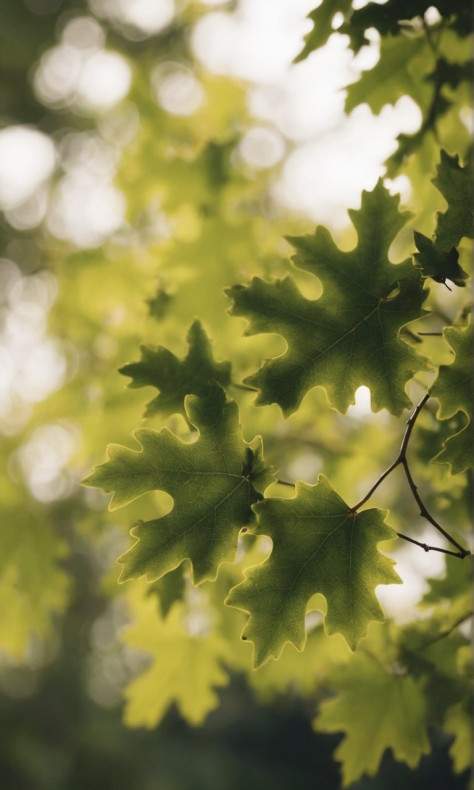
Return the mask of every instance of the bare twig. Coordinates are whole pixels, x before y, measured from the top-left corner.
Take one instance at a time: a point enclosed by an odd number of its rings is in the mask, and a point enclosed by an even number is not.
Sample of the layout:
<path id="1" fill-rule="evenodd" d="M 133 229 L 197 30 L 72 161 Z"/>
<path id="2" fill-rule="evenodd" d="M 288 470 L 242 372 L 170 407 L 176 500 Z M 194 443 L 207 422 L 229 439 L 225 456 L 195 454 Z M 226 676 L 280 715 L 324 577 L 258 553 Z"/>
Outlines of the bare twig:
<path id="1" fill-rule="evenodd" d="M 295 484 L 284 480 L 278 479 L 276 482 L 281 485 L 292 487 L 294 488 L 295 486 Z"/>
<path id="2" fill-rule="evenodd" d="M 399 533 L 397 533 L 399 537 L 421 547 L 426 551 L 436 551 L 458 557 L 462 559 L 470 554 L 470 551 L 462 547 L 434 518 L 428 511 L 419 494 L 411 474 L 406 456 L 408 446 L 413 429 L 418 416 L 430 396 L 426 393 L 414 410 L 407 422 L 407 426 L 397 458 L 379 477 L 369 491 L 358 504 L 351 508 L 352 512 L 357 512 L 370 498 L 383 481 L 397 466 L 402 465 L 409 485 L 413 495 L 420 509 L 420 515 L 424 518 L 444 536 L 449 543 L 456 548 L 456 552 L 439 547 L 431 546 Z"/>
<path id="3" fill-rule="evenodd" d="M 424 645 L 423 650 L 435 643 L 448 636 L 461 624 L 474 616 L 474 610 L 469 612 L 468 612 L 456 620 L 451 627 L 443 631 Z"/>
<path id="4" fill-rule="evenodd" d="M 231 382 L 231 386 L 235 387 L 235 388 L 247 391 L 256 392 L 258 392 L 258 389 L 250 386 L 243 383 L 233 382 Z"/>

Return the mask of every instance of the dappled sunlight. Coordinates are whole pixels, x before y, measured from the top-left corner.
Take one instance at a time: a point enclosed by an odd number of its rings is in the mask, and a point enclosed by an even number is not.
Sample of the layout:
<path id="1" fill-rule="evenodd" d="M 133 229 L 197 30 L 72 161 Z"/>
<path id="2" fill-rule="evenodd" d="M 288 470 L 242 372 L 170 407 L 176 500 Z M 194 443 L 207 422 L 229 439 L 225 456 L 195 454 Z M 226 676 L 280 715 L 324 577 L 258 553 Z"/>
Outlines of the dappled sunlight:
<path id="1" fill-rule="evenodd" d="M 48 271 L 26 277 L 22 276 L 17 266 L 11 260 L 1 259 L 0 264 L 0 282 L 2 286 L 0 301 L 2 324 L 0 331 L 0 357 L 2 361 L 2 375 L 0 379 L 0 431 L 8 434 L 17 432 L 28 419 L 32 405 L 39 402 L 65 382 L 67 370 L 67 362 L 60 342 L 46 333 L 47 314 L 57 294 L 56 279 Z"/>
<path id="2" fill-rule="evenodd" d="M 13 467 L 18 466 L 33 496 L 41 502 L 51 502 L 55 500 L 68 498 L 77 482 L 76 476 L 69 465 L 76 452 L 80 433 L 76 425 L 72 423 L 64 422 L 43 425 L 36 429 L 28 440 L 22 444 L 11 461 Z"/>
<path id="3" fill-rule="evenodd" d="M 42 56 L 34 76 L 34 87 L 38 97 L 44 104 L 58 108 L 74 106 L 81 110 L 92 112 L 103 112 L 119 103 L 128 93 L 131 82 L 131 69 L 121 54 L 103 49 L 105 39 L 101 26 L 93 19 L 86 17 L 73 19 L 62 31 L 61 43 L 46 51 Z"/>
<path id="4" fill-rule="evenodd" d="M 127 38 L 133 41 L 140 41 L 158 33 L 168 26 L 172 22 L 175 11 L 175 5 L 173 0 L 89 0 L 90 9 L 99 16 L 107 19 Z"/>
<path id="5" fill-rule="evenodd" d="M 173 115 L 184 116 L 192 115 L 200 106 L 204 100 L 205 96 L 203 88 L 190 69 L 177 62 L 163 62 L 154 68 L 151 75 L 151 82 L 159 105 L 165 110 Z"/>
<path id="6" fill-rule="evenodd" d="M 56 161 L 55 147 L 51 139 L 43 133 L 25 126 L 11 126 L 0 131 L 0 209 L 5 210 L 16 209 L 32 197 L 35 193 L 52 174 Z"/>

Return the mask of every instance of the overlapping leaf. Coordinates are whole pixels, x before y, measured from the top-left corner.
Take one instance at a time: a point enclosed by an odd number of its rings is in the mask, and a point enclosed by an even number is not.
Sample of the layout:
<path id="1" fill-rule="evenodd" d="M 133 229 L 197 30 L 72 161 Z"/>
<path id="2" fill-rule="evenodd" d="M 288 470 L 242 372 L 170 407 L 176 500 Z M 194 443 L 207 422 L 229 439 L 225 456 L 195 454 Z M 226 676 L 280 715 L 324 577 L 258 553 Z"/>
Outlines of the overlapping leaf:
<path id="1" fill-rule="evenodd" d="M 186 394 L 205 395 L 212 381 L 217 381 L 223 386 L 229 385 L 231 364 L 227 362 L 218 363 L 214 361 L 210 342 L 199 321 L 195 321 L 190 328 L 187 337 L 189 348 L 187 356 L 181 361 L 171 351 L 161 346 L 155 349 L 141 346 L 141 358 L 139 362 L 127 364 L 120 369 L 121 374 L 132 378 L 130 388 L 140 388 L 146 386 L 156 387 L 160 394 L 148 404 L 145 413 L 148 418 L 158 412 L 165 416 L 178 411 L 185 415 L 184 400 Z"/>
<path id="2" fill-rule="evenodd" d="M 453 705 L 447 712 L 444 725 L 444 731 L 455 738 L 450 748 L 450 755 L 456 772 L 461 773 L 472 766 L 472 707 L 470 698 L 466 695 L 464 700 Z"/>
<path id="3" fill-rule="evenodd" d="M 257 667 L 271 657 L 278 657 L 285 643 L 290 642 L 301 650 L 305 643 L 305 611 L 310 597 L 317 592 L 323 594 L 327 600 L 326 629 L 330 633 L 340 632 L 353 650 L 364 635 L 371 620 L 383 620 L 383 613 L 374 594 L 375 587 L 380 584 L 400 583 L 400 579 L 393 568 L 393 561 L 378 552 L 377 542 L 395 537 L 394 531 L 384 522 L 385 512 L 376 508 L 354 513 L 334 490 L 328 480 L 321 475 L 316 487 L 297 482 L 295 497 L 290 499 L 265 499 L 254 507 L 258 517 L 258 533 L 269 535 L 273 542 L 273 551 L 267 560 L 246 572 L 245 581 L 231 590 L 226 603 L 251 614 L 243 636 L 254 642 L 254 662 Z"/>
<path id="4" fill-rule="evenodd" d="M 338 31 L 348 36 L 353 50 L 357 52 L 370 41 L 366 34 L 366 30 L 375 28 L 382 37 L 398 35 L 407 24 L 408 20 L 423 17 L 426 11 L 433 4 L 428 0 L 389 0 L 384 4 L 370 2 L 361 8 L 353 10 L 351 2 L 323 0 L 321 4 L 307 16 L 314 24 L 314 28 L 305 38 L 305 46 L 296 59 L 297 62 L 304 59 L 313 51 L 324 45 L 333 30 L 331 23 L 336 13 L 342 13 L 344 18 L 342 24 L 338 27 Z M 469 9 L 462 0 L 442 0 L 436 4 L 446 22 L 461 36 L 466 36 L 470 33 L 471 23 Z M 420 28 L 419 23 L 414 29 Z"/>
<path id="5" fill-rule="evenodd" d="M 469 162 L 464 168 L 460 165 L 458 156 L 451 156 L 445 151 L 441 149 L 441 161 L 437 168 L 437 176 L 433 179 L 433 183 L 441 193 L 448 204 L 448 209 L 443 213 L 439 213 L 437 218 L 436 243 L 439 248 L 447 250 L 458 244 L 462 237 L 474 238 L 474 213 L 472 197 L 472 170 Z"/>
<path id="6" fill-rule="evenodd" d="M 295 63 L 299 62 L 307 58 L 309 54 L 323 46 L 334 31 L 332 24 L 334 17 L 338 12 L 346 16 L 351 8 L 351 0 L 324 0 L 321 4 L 308 15 L 308 19 L 314 24 L 313 28 L 305 37 L 305 44 L 302 50 L 295 59 Z"/>
<path id="7" fill-rule="evenodd" d="M 459 264 L 459 254 L 454 246 L 449 251 L 445 251 L 438 248 L 433 241 L 419 232 L 414 233 L 415 242 L 418 252 L 413 256 L 424 277 L 432 277 L 435 281 L 444 283 L 449 280 L 459 287 L 464 287 L 469 276 L 462 268 Z"/>
<path id="8" fill-rule="evenodd" d="M 287 415 L 296 410 L 306 392 L 315 385 L 325 387 L 331 404 L 344 413 L 353 401 L 355 392 L 361 384 L 370 387 L 374 411 L 385 407 L 395 415 L 411 404 L 405 392 L 405 385 L 415 372 L 426 366 L 426 360 L 400 338 L 400 328 L 423 314 L 422 304 L 425 297 L 420 274 L 409 260 L 394 266 L 388 259 L 388 250 L 394 238 L 407 219 L 398 209 L 399 196 L 391 196 L 380 181 L 372 192 L 362 192 L 362 209 L 349 212 L 358 234 L 358 244 L 353 251 L 343 252 L 337 247 L 326 229 L 318 226 L 315 235 L 288 239 L 297 248 L 294 264 L 320 278 L 325 292 L 318 300 L 312 301 L 303 297 L 290 277 L 270 283 L 255 277 L 250 286 L 235 286 L 227 291 L 234 302 L 232 314 L 249 318 L 248 334 L 271 332 L 284 336 L 288 346 L 287 352 L 275 359 L 266 360 L 258 372 L 245 380 L 260 391 L 257 402 L 261 404 L 277 402 Z"/>
<path id="9" fill-rule="evenodd" d="M 52 531 L 51 524 L 36 512 L 31 512 L 16 500 L 14 508 L 2 507 L 2 522 L 0 528 L 0 550 L 1 554 L 0 579 L 0 604 L 2 615 L 0 622 L 0 650 L 7 654 L 10 664 L 25 662 L 32 638 L 43 639 L 50 635 L 53 618 L 65 610 L 69 596 L 69 578 L 59 563 L 66 553 L 66 547 Z M 9 487 L 3 478 L 3 492 Z"/>
<path id="10" fill-rule="evenodd" d="M 221 666 L 228 652 L 228 644 L 217 634 L 193 634 L 186 627 L 186 613 L 181 603 L 174 604 L 166 619 L 160 617 L 152 600 L 144 598 L 137 609 L 137 620 L 124 634 L 123 639 L 130 647 L 148 652 L 154 659 L 149 667 L 127 685 L 124 691 L 125 702 L 124 721 L 127 726 L 153 728 L 160 722 L 170 705 L 176 703 L 183 717 L 193 725 L 200 724 L 211 710 L 217 707 L 219 701 L 214 688 L 228 684 L 228 675 Z"/>
<path id="11" fill-rule="evenodd" d="M 472 424 L 471 419 L 473 388 L 472 363 L 473 355 L 473 332 L 471 323 L 467 328 L 449 327 L 444 330 L 444 336 L 455 353 L 455 359 L 452 364 L 440 366 L 438 376 L 431 389 L 431 395 L 439 400 L 438 419 L 449 419 L 460 411 L 466 415 L 467 423 L 463 429 L 455 434 L 446 441 L 443 449 L 436 457 L 436 461 L 451 463 L 452 473 L 458 473 L 473 465 L 474 461 Z"/>
<path id="12" fill-rule="evenodd" d="M 152 582 L 177 567 L 185 558 L 191 559 L 195 583 L 215 578 L 220 564 L 234 559 L 239 529 L 253 519 L 251 505 L 259 499 L 266 486 L 272 481 L 272 472 L 263 466 L 261 438 L 257 437 L 248 445 L 241 437 L 237 405 L 232 401 L 226 402 L 224 391 L 215 383 L 205 397 L 186 396 L 186 411 L 189 421 L 200 431 L 198 440 L 189 444 L 183 442 L 165 427 L 159 432 L 148 429 L 137 430 L 135 436 L 140 446 L 139 452 L 115 444 L 108 447 L 109 462 L 97 467 L 84 483 L 113 494 L 110 504 L 111 509 L 119 508 L 150 490 L 164 490 L 174 498 L 174 506 L 170 513 L 158 519 L 140 523 L 131 531 L 137 543 L 120 558 L 123 565 L 121 580 L 125 580 L 145 575 Z"/>
<path id="13" fill-rule="evenodd" d="M 423 39 L 401 35 L 396 36 L 388 35 L 382 39 L 380 46 L 380 58 L 373 68 L 364 71 L 358 80 L 348 86 L 345 107 L 347 113 L 360 104 L 367 103 L 377 115 L 386 104 L 395 104 L 403 95 L 409 95 L 423 110 L 427 110 L 432 92 L 432 87 L 421 76 L 428 76 L 433 58 L 427 42 Z"/>
<path id="14" fill-rule="evenodd" d="M 323 732 L 345 732 L 345 737 L 334 753 L 335 758 L 342 763 L 343 787 L 348 786 L 365 774 L 375 776 L 386 748 L 391 749 L 396 760 L 406 762 L 411 769 L 417 765 L 422 755 L 429 752 L 429 743 L 426 730 L 426 704 L 420 684 L 410 676 L 391 672 L 383 666 L 377 657 L 363 651 L 356 655 L 348 665 L 337 668 L 329 677 L 328 682 L 338 695 L 323 702 L 315 724 L 317 730 Z"/>

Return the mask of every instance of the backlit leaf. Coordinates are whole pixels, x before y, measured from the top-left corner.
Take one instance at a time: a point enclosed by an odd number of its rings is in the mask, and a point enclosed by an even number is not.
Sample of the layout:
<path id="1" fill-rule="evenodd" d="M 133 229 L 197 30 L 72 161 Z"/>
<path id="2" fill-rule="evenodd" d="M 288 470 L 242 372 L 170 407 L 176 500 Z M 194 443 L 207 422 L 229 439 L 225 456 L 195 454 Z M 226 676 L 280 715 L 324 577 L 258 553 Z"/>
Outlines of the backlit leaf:
<path id="1" fill-rule="evenodd" d="M 439 400 L 439 407 L 437 415 L 438 419 L 449 419 L 459 411 L 463 412 L 466 416 L 468 421 L 465 427 L 447 440 L 444 444 L 444 448 L 434 459 L 440 462 L 447 462 L 451 464 L 453 473 L 459 472 L 473 465 L 474 459 L 471 416 L 472 404 L 472 377 L 473 337 L 472 324 L 465 328 L 461 328 L 453 326 L 445 328 L 444 336 L 455 353 L 455 359 L 452 364 L 440 366 L 438 376 L 431 388 L 431 395 Z"/>
<path id="2" fill-rule="evenodd" d="M 462 237 L 474 238 L 474 214 L 472 196 L 472 180 L 470 162 L 464 168 L 460 165 L 458 155 L 451 156 L 445 151 L 441 149 L 441 161 L 437 168 L 437 175 L 432 181 L 448 203 L 448 209 L 443 213 L 439 213 L 437 218 L 436 243 L 441 249 L 448 250 L 453 246 L 457 245 Z"/>
<path id="3" fill-rule="evenodd" d="M 193 633 L 192 622 L 188 621 L 185 607 L 179 603 L 174 604 L 166 619 L 159 616 L 152 598 L 143 598 L 137 608 L 137 621 L 123 634 L 123 640 L 128 646 L 150 653 L 152 660 L 150 666 L 127 685 L 124 691 L 125 703 L 123 718 L 126 726 L 153 728 L 160 722 L 170 705 L 175 702 L 185 720 L 194 725 L 201 724 L 209 712 L 218 706 L 219 701 L 214 689 L 228 684 L 228 676 L 221 665 L 226 656 L 228 647 L 222 638 L 212 633 Z"/>
<path id="4" fill-rule="evenodd" d="M 351 0 L 324 0 L 319 6 L 308 14 L 308 18 L 313 24 L 313 28 L 305 37 L 305 44 L 302 50 L 293 62 L 297 63 L 305 59 L 314 51 L 325 45 L 330 35 L 335 32 L 332 24 L 334 17 L 338 12 L 346 15 L 351 7 Z"/>
<path id="5" fill-rule="evenodd" d="M 445 251 L 438 248 L 433 241 L 422 234 L 415 231 L 414 236 L 416 246 L 419 252 L 414 255 L 416 263 L 424 277 L 431 277 L 436 281 L 445 283 L 446 278 L 459 287 L 464 287 L 469 276 L 461 267 L 458 262 L 459 254 L 454 246 L 449 251 Z"/>
<path id="6" fill-rule="evenodd" d="M 145 416 L 149 417 L 158 412 L 166 416 L 175 412 L 185 414 L 184 399 L 187 394 L 205 395 L 209 388 L 210 382 L 216 381 L 224 386 L 230 383 L 230 362 L 216 363 L 212 356 L 211 344 L 199 321 L 195 321 L 190 328 L 187 337 L 189 348 L 187 356 L 181 361 L 171 351 L 161 346 L 155 349 L 141 346 L 141 361 L 134 363 L 130 363 L 122 367 L 119 372 L 132 378 L 130 388 L 140 388 L 146 386 L 156 387 L 160 393 L 146 407 Z"/>
<path id="7" fill-rule="evenodd" d="M 247 378 L 246 382 L 259 390 L 258 404 L 278 403 L 287 415 L 296 410 L 306 392 L 314 386 L 324 386 L 331 404 L 344 413 L 354 400 L 355 391 L 363 384 L 371 390 L 373 410 L 377 411 L 384 407 L 396 415 L 411 404 L 404 387 L 415 372 L 426 366 L 426 360 L 400 338 L 400 328 L 423 314 L 422 304 L 425 297 L 420 274 L 409 260 L 394 266 L 388 259 L 389 247 L 408 216 L 398 211 L 399 196 L 390 196 L 380 180 L 373 192 L 362 192 L 362 209 L 349 212 L 358 234 L 358 245 L 350 252 L 340 251 L 325 228 L 319 226 L 314 235 L 288 239 L 297 248 L 294 265 L 315 275 L 323 282 L 323 294 L 317 301 L 304 298 L 290 277 L 270 283 L 255 277 L 250 286 L 235 286 L 227 291 L 234 303 L 231 313 L 250 319 L 246 334 L 272 332 L 284 336 L 288 346 L 287 351 L 278 358 L 266 360 L 257 373 Z"/>
<path id="8" fill-rule="evenodd" d="M 414 769 L 423 754 L 429 753 L 429 743 L 426 730 L 426 705 L 420 684 L 412 677 L 395 671 L 389 672 L 373 654 L 360 651 L 347 666 L 338 667 L 328 678 L 329 686 L 337 692 L 337 696 L 323 702 L 314 725 L 318 731 L 330 733 L 345 732 L 345 737 L 334 753 L 335 758 L 342 764 L 343 786 L 348 786 L 365 774 L 372 776 L 376 774 L 385 750 L 390 748 L 395 759 L 407 763 L 410 768 Z"/>
<path id="9" fill-rule="evenodd" d="M 326 628 L 328 633 L 341 633 L 351 648 L 355 649 L 371 620 L 383 620 L 384 616 L 375 595 L 375 586 L 401 582 L 393 567 L 393 561 L 378 552 L 377 543 L 395 537 L 395 533 L 384 521 L 386 512 L 373 508 L 355 514 L 321 474 L 315 487 L 298 481 L 295 498 L 286 499 L 267 498 L 254 507 L 258 517 L 258 527 L 252 531 L 270 536 L 274 544 L 269 559 L 245 572 L 245 581 L 231 590 L 226 603 L 251 614 L 243 636 L 254 642 L 254 662 L 257 667 L 273 656 L 277 659 L 286 641 L 301 650 L 305 643 L 305 614 L 308 601 L 316 593 L 321 593 L 327 600 Z"/>
<path id="10" fill-rule="evenodd" d="M 257 436 L 250 444 L 243 441 L 238 420 L 238 410 L 235 401 L 226 402 L 224 391 L 215 383 L 206 397 L 186 396 L 186 413 L 189 420 L 200 432 L 196 442 L 184 443 L 165 427 L 159 432 L 148 429 L 139 430 L 134 434 L 141 450 L 133 450 L 117 445 L 108 447 L 109 461 L 99 467 L 84 481 L 86 485 L 100 487 L 112 496 L 110 508 L 115 510 L 151 490 L 164 490 L 174 498 L 174 508 L 162 518 L 140 523 L 131 531 L 136 544 L 122 556 L 122 581 L 146 575 L 151 582 L 177 567 L 185 559 L 191 559 L 195 583 L 215 579 L 220 563 L 234 560 L 239 530 L 253 519 L 251 505 L 259 499 L 272 478 L 272 472 L 263 466 L 261 438 Z"/>

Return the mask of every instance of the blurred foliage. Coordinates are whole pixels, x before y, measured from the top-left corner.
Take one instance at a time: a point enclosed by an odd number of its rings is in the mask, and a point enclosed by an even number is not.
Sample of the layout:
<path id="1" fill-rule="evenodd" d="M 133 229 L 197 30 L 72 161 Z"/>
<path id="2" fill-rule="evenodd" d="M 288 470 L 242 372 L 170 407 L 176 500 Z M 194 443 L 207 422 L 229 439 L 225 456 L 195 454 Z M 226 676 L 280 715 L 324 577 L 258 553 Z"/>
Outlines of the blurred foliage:
<path id="1" fill-rule="evenodd" d="M 244 161 L 239 145 L 254 124 L 245 83 L 207 72 L 192 51 L 192 32 L 209 7 L 197 0 L 175 2 L 174 16 L 156 32 L 145 32 L 120 15 L 127 4 L 76 0 L 23 0 L 0 4 L 0 125 L 6 131 L 19 127 L 43 133 L 56 151 L 53 172 L 26 203 L 6 209 L 0 218 L 0 432 L 0 602 L 0 716 L 5 734 L 0 751 L 0 786 L 17 790 L 69 790 L 85 786 L 212 790 L 216 788 L 340 788 L 343 781 L 358 790 L 467 787 L 470 760 L 469 705 L 472 669 L 467 631 L 472 613 L 470 563 L 449 556 L 428 584 L 424 551 L 417 546 L 387 544 L 402 579 L 416 571 L 422 601 L 407 611 L 402 603 L 387 623 L 373 623 L 354 656 L 339 634 L 328 635 L 322 623 L 327 601 L 316 594 L 306 606 L 306 648 L 301 654 L 287 643 L 279 659 L 253 670 L 250 645 L 239 639 L 247 616 L 223 603 L 230 588 L 271 552 L 268 538 L 247 533 L 239 536 L 236 562 L 222 564 L 216 581 L 193 587 L 188 562 L 150 585 L 138 579 L 119 586 L 117 558 L 130 547 L 129 525 L 168 516 L 171 497 L 154 491 L 107 516 L 105 495 L 78 484 L 103 457 L 108 442 L 130 445 L 132 432 L 141 426 L 171 431 L 183 443 L 197 440 L 180 404 L 208 367 L 238 403 L 244 446 L 260 433 L 267 465 L 279 468 L 280 480 L 269 489 L 271 496 L 291 497 L 293 479 L 313 485 L 322 469 L 346 503 L 360 500 L 396 456 L 404 430 L 403 418 L 355 409 L 342 416 L 331 407 L 321 385 L 307 391 L 298 410 L 285 420 L 277 405 L 255 406 L 255 394 L 243 381 L 263 362 L 286 352 L 279 334 L 243 336 L 246 320 L 230 316 L 225 289 L 256 277 L 270 280 L 288 275 L 290 249 L 283 237 L 314 233 L 309 221 L 277 203 L 273 189 L 286 162 L 259 168 Z M 419 106 L 423 120 L 417 133 L 401 136 L 385 173 L 410 178 L 412 219 L 394 241 L 392 260 L 413 259 L 425 280 L 428 313 L 411 323 L 403 336 L 413 353 L 431 359 L 432 370 L 418 370 L 405 391 L 414 404 L 438 374 L 430 400 L 417 421 L 409 447 L 410 467 L 428 508 L 464 546 L 471 524 L 472 442 L 468 389 L 470 378 L 469 288 L 461 288 L 469 271 L 472 228 L 468 131 L 461 119 L 469 105 L 470 14 L 464 2 L 437 3 L 438 16 L 427 15 L 431 2 L 373 4 L 354 11 L 350 3 L 325 0 L 310 16 L 314 26 L 297 61 L 306 59 L 332 35 L 344 35 L 355 53 L 365 46 L 369 28 L 379 31 L 380 59 L 347 89 L 346 113 L 366 102 L 374 114 L 406 94 Z M 67 91 L 75 66 L 98 53 L 116 54 L 131 76 L 127 94 L 103 106 L 86 103 L 78 81 Z M 429 534 L 401 475 L 394 474 L 374 494 L 369 505 L 390 510 L 388 524 L 430 545 L 440 536 Z M 169 76 L 184 75 L 200 99 L 193 109 L 172 113 L 159 93 Z M 323 284 L 295 267 L 290 272 L 305 301 L 320 297 Z M 37 86 L 53 55 L 57 60 L 49 92 Z M 355 245 L 348 227 L 334 238 L 341 251 Z M 125 209 L 116 223 L 107 219 L 110 202 Z M 405 701 L 412 729 L 408 734 L 403 716 Z M 171 372 L 178 383 L 165 398 Z M 342 14 L 342 26 L 334 33 L 335 12 Z M 127 389 L 118 369 L 133 380 Z M 180 83 L 169 83 L 175 100 Z M 224 13 L 239 13 L 228 3 Z"/>

